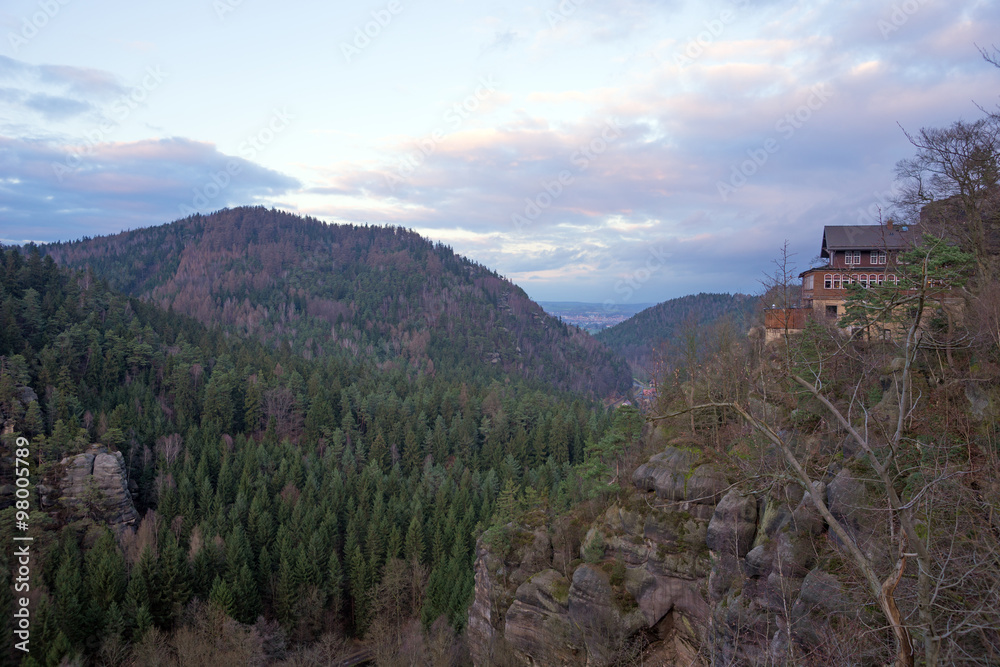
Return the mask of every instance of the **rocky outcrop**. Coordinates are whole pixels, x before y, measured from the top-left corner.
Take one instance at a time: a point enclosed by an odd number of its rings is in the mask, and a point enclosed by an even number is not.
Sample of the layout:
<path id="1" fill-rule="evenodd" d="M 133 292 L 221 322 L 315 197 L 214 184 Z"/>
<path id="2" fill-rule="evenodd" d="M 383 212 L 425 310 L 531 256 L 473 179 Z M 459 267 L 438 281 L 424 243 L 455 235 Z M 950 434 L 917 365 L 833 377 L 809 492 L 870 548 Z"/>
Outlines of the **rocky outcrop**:
<path id="1" fill-rule="evenodd" d="M 706 544 L 712 551 L 729 554 L 740 558 L 744 557 L 750 549 L 757 531 L 757 500 L 752 496 L 743 496 L 734 489 L 728 492 L 716 507 L 707 529 Z"/>
<path id="2" fill-rule="evenodd" d="M 535 665 L 569 665 L 578 663 L 580 653 L 584 650 L 580 629 L 573 621 L 569 613 L 570 583 L 562 574 L 552 569 L 547 569 L 535 575 L 517 588 L 514 601 L 506 615 L 504 634 L 507 641 L 519 655 L 528 657 Z"/>
<path id="3" fill-rule="evenodd" d="M 716 504 L 728 485 L 721 471 L 705 461 L 701 452 L 693 448 L 669 447 L 638 469 L 633 478 L 637 490 L 624 495 L 621 502 L 610 507 L 590 527 L 580 547 L 580 557 L 559 571 L 544 561 L 552 556 L 552 548 L 542 536 L 545 532 L 510 526 L 488 533 L 479 541 L 475 597 L 469 616 L 468 636 L 475 664 L 486 664 L 503 650 L 523 665 L 612 665 L 645 643 L 635 638 L 642 633 L 655 644 L 668 644 L 669 655 L 695 657 L 711 616 L 704 589 L 712 565 L 705 539 Z"/>
<path id="4" fill-rule="evenodd" d="M 712 612 L 708 649 L 714 664 L 741 664 L 750 665 L 802 663 L 807 655 L 816 664 L 824 664 L 823 651 L 831 650 L 832 623 L 845 622 L 860 605 L 859 601 L 851 600 L 828 570 L 831 564 L 841 562 L 837 546 L 813 500 L 813 494 L 821 496 L 836 517 L 852 522 L 859 537 L 865 534 L 864 524 L 871 524 L 871 516 L 862 517 L 863 487 L 845 468 L 828 485 L 818 482 L 807 492 L 791 482 L 756 499 L 759 517 L 752 546 L 743 556 L 729 544 L 742 546 L 752 512 L 747 508 L 745 499 L 732 499 L 728 516 L 735 528 L 724 532 L 727 539 L 714 538 L 712 570 L 709 589 Z M 714 527 L 710 526 L 710 537 L 716 534 Z M 717 510 L 717 518 L 728 514 Z"/>
<path id="5" fill-rule="evenodd" d="M 489 531 L 478 541 L 474 580 L 474 599 L 469 612 L 467 632 L 470 639 L 470 648 L 476 664 L 492 664 L 498 655 L 509 651 L 510 647 L 505 635 L 505 622 L 518 590 L 533 575 L 552 567 L 553 555 L 552 544 L 548 531 L 529 526 L 509 524 Z M 531 593 L 526 589 L 522 594 L 521 605 L 546 607 L 543 603 L 535 604 Z M 538 517 L 527 517 L 532 524 Z"/>
<path id="6" fill-rule="evenodd" d="M 64 470 L 59 500 L 62 505 L 74 512 L 105 522 L 114 530 L 135 523 L 138 517 L 129 489 L 124 459 L 120 451 L 110 452 L 106 447 L 94 445 L 86 452 L 65 458 L 60 462 Z"/>
<path id="7" fill-rule="evenodd" d="M 488 534 L 480 541 L 476 569 L 476 592 L 469 618 L 469 642 L 476 664 L 490 664 L 501 652 L 512 663 L 527 665 L 609 665 L 627 659 L 629 651 L 644 645 L 647 664 L 754 665 L 800 663 L 809 655 L 822 663 L 835 624 L 851 623 L 860 605 L 830 572 L 843 560 L 812 497 L 821 496 L 862 548 L 873 548 L 872 518 L 867 508 L 865 484 L 844 467 L 807 490 L 792 482 L 773 483 L 765 493 L 754 494 L 731 487 L 723 470 L 709 462 L 699 449 L 687 443 L 670 445 L 634 471 L 633 487 L 589 526 L 575 561 L 553 565 L 549 528 L 507 526 L 502 540 Z"/>

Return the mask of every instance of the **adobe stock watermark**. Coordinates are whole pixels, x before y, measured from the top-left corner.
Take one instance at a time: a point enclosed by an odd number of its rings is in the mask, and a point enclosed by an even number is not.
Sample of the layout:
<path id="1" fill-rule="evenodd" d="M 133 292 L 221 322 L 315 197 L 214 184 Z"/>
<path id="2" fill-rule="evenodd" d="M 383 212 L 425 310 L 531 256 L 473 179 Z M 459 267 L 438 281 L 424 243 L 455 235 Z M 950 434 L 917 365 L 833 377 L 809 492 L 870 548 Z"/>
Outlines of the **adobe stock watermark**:
<path id="1" fill-rule="evenodd" d="M 631 272 L 628 276 L 616 282 L 614 289 L 615 293 L 621 295 L 621 299 L 607 299 L 603 304 L 605 313 L 611 313 L 616 311 L 619 304 L 623 304 L 627 302 L 647 283 L 651 280 L 653 276 L 665 266 L 667 260 L 673 255 L 662 246 L 648 248 L 649 255 L 644 264 Z"/>
<path id="2" fill-rule="evenodd" d="M 13 591 L 23 595 L 12 599 L 13 617 L 13 634 L 19 641 L 14 644 L 15 649 L 28 653 L 31 630 L 30 600 L 27 596 L 31 589 L 31 564 L 32 560 L 31 547 L 34 538 L 26 533 L 29 529 L 31 488 L 30 463 L 30 441 L 23 437 L 17 437 L 15 441 L 14 457 L 15 499 L 14 505 L 16 509 L 14 527 L 23 534 L 15 534 L 12 539 L 14 543 L 12 563 L 13 569 L 12 575 Z"/>
<path id="3" fill-rule="evenodd" d="M 220 21 L 223 21 L 227 15 L 232 13 L 243 4 L 244 0 L 214 0 L 213 4 L 213 8 Z"/>
<path id="4" fill-rule="evenodd" d="M 146 75 L 140 83 L 112 103 L 110 107 L 111 117 L 84 135 L 84 146 L 69 153 L 62 162 L 53 162 L 52 167 L 58 181 L 62 183 L 65 177 L 82 167 L 85 158 L 93 155 L 100 144 L 105 142 L 111 134 L 125 122 L 136 109 L 145 104 L 150 94 L 161 86 L 167 75 L 160 66 L 148 66 L 146 70 Z"/>
<path id="5" fill-rule="evenodd" d="M 549 25 L 550 29 L 568 20 L 587 0 L 561 0 L 555 10 L 546 10 L 546 19 Z"/>
<path id="6" fill-rule="evenodd" d="M 723 202 L 728 201 L 729 196 L 745 185 L 768 161 L 770 157 L 781 150 L 781 141 L 773 136 L 767 138 L 759 147 L 747 149 L 746 153 L 748 158 L 737 164 L 732 165 L 731 174 L 728 181 L 717 181 L 716 188 Z M 829 84 L 822 83 L 811 86 L 809 99 L 792 112 L 788 113 L 776 122 L 774 128 L 783 140 L 787 141 L 812 118 L 813 114 L 821 109 L 833 95 L 833 91 Z"/>
<path id="7" fill-rule="evenodd" d="M 8 41 L 15 55 L 24 46 L 38 35 L 59 13 L 63 7 L 69 4 L 72 0 L 39 0 L 37 4 L 40 10 L 34 12 L 29 16 L 22 17 L 19 32 L 8 32 Z"/>
<path id="8" fill-rule="evenodd" d="M 705 53 L 706 49 L 722 37 L 727 27 L 736 22 L 739 10 L 745 9 L 749 5 L 749 0 L 734 0 L 731 8 L 723 8 L 717 16 L 703 22 L 703 29 L 688 42 L 681 51 L 675 53 L 673 59 L 674 64 L 682 68 L 693 63 Z M 654 57 L 660 58 L 654 51 Z"/>
<path id="9" fill-rule="evenodd" d="M 556 200 L 564 193 L 566 188 L 576 182 L 574 172 L 564 168 L 551 180 L 542 179 L 540 191 L 534 196 L 525 198 L 525 205 L 521 213 L 516 212 L 511 214 L 511 221 L 518 232 L 541 216 L 542 212 L 551 207 Z M 622 136 L 623 130 L 615 119 L 608 119 L 599 133 L 586 143 L 578 147 L 570 157 L 570 161 L 575 168 L 575 174 L 580 174 L 587 170 L 594 159 L 604 154 L 613 143 Z"/>
<path id="10" fill-rule="evenodd" d="M 384 178 L 389 189 L 394 192 L 397 186 L 403 183 L 415 173 L 437 150 L 439 144 L 447 137 L 448 130 L 438 126 L 426 136 L 416 141 L 416 151 L 403 155 L 393 172 L 384 174 Z M 452 104 L 444 113 L 442 119 L 452 131 L 458 130 L 469 117 L 480 108 L 481 104 L 496 92 L 498 85 L 491 74 L 479 79 L 477 89 L 460 101 Z"/>
<path id="11" fill-rule="evenodd" d="M 201 186 L 193 189 L 193 195 L 190 205 L 182 204 L 178 207 L 183 218 L 192 215 L 209 207 L 210 203 L 222 194 L 242 171 L 242 167 L 236 159 L 229 159 L 224 168 L 217 171 Z M 251 162 L 287 128 L 294 116 L 283 109 L 274 111 L 272 116 L 262 129 L 246 138 L 238 147 L 239 156 Z"/>
<path id="12" fill-rule="evenodd" d="M 901 2 L 896 2 L 892 7 L 888 15 L 878 20 L 877 26 L 884 40 L 888 40 L 890 35 L 901 29 L 921 8 L 927 4 L 931 0 L 904 0 Z"/>
<path id="13" fill-rule="evenodd" d="M 340 47 L 347 63 L 351 62 L 353 58 L 358 56 L 392 23 L 393 19 L 403 11 L 403 7 L 399 0 L 390 0 L 383 9 L 374 10 L 370 13 L 373 20 L 368 21 L 362 26 L 356 27 L 353 40 L 349 42 L 341 42 Z"/>

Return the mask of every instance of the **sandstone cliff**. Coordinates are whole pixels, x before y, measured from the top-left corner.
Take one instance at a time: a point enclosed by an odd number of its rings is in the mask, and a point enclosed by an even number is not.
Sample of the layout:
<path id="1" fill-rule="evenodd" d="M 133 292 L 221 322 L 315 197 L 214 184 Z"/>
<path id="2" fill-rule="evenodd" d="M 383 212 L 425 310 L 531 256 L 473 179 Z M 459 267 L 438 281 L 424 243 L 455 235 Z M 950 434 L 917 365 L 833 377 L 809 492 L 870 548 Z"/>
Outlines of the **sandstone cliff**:
<path id="1" fill-rule="evenodd" d="M 730 484 L 724 469 L 710 462 L 700 449 L 676 441 L 635 470 L 631 488 L 588 527 L 577 558 L 567 563 L 552 546 L 553 528 L 536 516 L 530 525 L 511 525 L 487 534 L 478 544 L 475 593 L 468 624 L 470 646 L 476 665 L 627 665 L 641 653 L 644 664 L 687 665 L 821 664 L 833 654 L 832 627 L 859 621 L 859 605 L 827 570 L 842 565 L 823 520 L 816 512 L 807 494 L 822 493 L 835 515 L 853 527 L 859 544 L 866 542 L 865 520 L 858 514 L 865 505 L 865 488 L 846 467 L 831 477 L 831 483 L 806 491 L 793 482 L 774 482 L 767 491 L 746 495 Z"/>
<path id="2" fill-rule="evenodd" d="M 124 460 L 120 451 L 111 452 L 104 446 L 94 445 L 86 452 L 65 458 L 60 462 L 65 470 L 60 491 L 59 502 L 72 512 L 105 522 L 116 531 L 128 525 L 134 524 L 138 517 L 129 488 Z"/>

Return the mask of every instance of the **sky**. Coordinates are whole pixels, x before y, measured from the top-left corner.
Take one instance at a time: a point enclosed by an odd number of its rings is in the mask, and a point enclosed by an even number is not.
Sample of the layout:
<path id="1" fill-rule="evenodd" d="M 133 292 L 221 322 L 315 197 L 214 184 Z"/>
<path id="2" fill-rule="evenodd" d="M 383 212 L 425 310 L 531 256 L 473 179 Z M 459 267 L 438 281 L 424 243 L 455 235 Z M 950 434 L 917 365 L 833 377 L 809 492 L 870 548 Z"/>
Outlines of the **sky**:
<path id="1" fill-rule="evenodd" d="M 1000 3 L 977 0 L 708 0 L 536 0 L 377 0 L 330 2 L 243 0 L 176 0 L 160 3 L 113 0 L 5 0 L 0 7 L 0 243 L 46 242 L 109 234 L 239 205 L 273 206 L 334 223 L 401 224 L 509 277 L 534 299 L 646 304 L 696 292 L 759 292 L 785 242 L 800 271 L 817 258 L 823 225 L 875 223 L 891 207 L 895 163 L 914 154 L 904 132 L 976 119 L 999 102 L 1000 71 L 982 60 L 978 47 L 1000 46 Z"/>

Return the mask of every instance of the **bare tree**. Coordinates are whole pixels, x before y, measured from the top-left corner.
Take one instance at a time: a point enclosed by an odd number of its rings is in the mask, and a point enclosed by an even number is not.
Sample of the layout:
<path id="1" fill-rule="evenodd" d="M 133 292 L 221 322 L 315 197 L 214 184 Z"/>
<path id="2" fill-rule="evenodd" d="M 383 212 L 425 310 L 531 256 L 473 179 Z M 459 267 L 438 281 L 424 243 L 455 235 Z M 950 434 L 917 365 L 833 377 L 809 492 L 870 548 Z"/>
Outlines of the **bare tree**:
<path id="1" fill-rule="evenodd" d="M 877 604 L 894 638 L 895 665 L 911 666 L 918 655 L 929 664 L 992 664 L 1000 650 L 1000 611 L 996 602 L 1000 593 L 1000 530 L 994 530 L 992 517 L 996 500 L 965 480 L 968 476 L 992 477 L 1000 472 L 982 468 L 992 465 L 957 445 L 972 432 L 956 430 L 965 408 L 961 405 L 942 417 L 942 399 L 932 406 L 927 395 L 935 386 L 920 375 L 933 351 L 927 320 L 942 288 L 933 280 L 942 266 L 938 256 L 955 257 L 955 252 L 945 244 L 926 243 L 907 257 L 907 268 L 915 274 L 904 297 L 909 320 L 898 341 L 869 344 L 844 339 L 783 341 L 783 353 L 775 350 L 763 358 L 756 378 L 745 379 L 753 387 L 751 397 L 702 403 L 654 419 L 672 418 L 695 410 L 731 409 L 774 447 L 805 490 L 814 490 L 832 461 L 824 461 L 813 451 L 798 451 L 791 441 L 795 434 L 772 407 L 811 403 L 830 425 L 829 437 L 845 434 L 859 454 L 856 460 L 871 472 L 887 519 L 874 547 L 862 550 L 851 527 L 835 516 L 821 493 L 810 493 L 811 502 L 859 572 L 869 595 Z M 902 304 L 897 295 L 882 300 L 885 320 L 896 315 Z M 914 421 L 936 423 L 937 433 L 918 439 L 914 434 Z M 889 384 L 877 406 L 864 399 L 867 393 L 887 379 Z M 846 358 L 855 368 L 852 374 L 836 373 L 831 369 Z"/>
<path id="2" fill-rule="evenodd" d="M 975 255 L 981 275 L 985 275 L 990 254 L 992 233 L 998 222 L 998 182 L 1000 178 L 1000 117 L 992 115 L 973 122 L 957 121 L 947 128 L 923 128 L 916 133 L 904 132 L 917 151 L 915 156 L 896 163 L 896 176 L 903 183 L 894 203 L 914 222 L 918 221 L 933 233 L 946 235 L 961 242 L 964 247 Z"/>
<path id="3" fill-rule="evenodd" d="M 998 68 L 1000 68 L 1000 48 L 993 46 L 991 51 L 988 49 L 981 47 L 977 47 L 979 50 L 984 60 Z"/>

